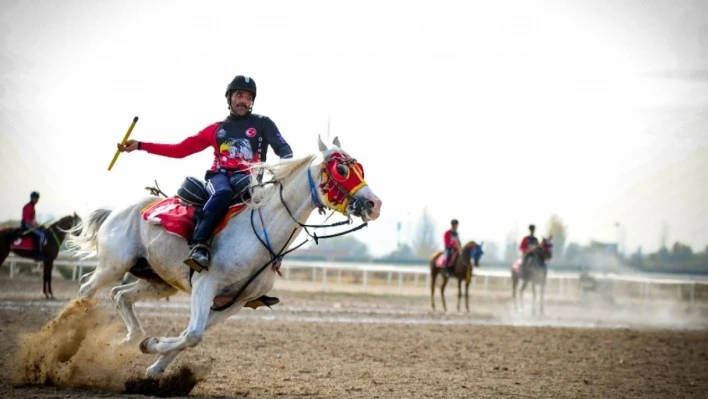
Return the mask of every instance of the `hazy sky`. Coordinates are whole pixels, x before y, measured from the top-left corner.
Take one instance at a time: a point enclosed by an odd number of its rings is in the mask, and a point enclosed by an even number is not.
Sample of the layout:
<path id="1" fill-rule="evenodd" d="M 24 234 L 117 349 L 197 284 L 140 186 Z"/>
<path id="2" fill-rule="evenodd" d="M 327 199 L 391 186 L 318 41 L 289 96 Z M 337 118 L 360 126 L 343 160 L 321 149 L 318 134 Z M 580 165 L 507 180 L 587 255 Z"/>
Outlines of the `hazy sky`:
<path id="1" fill-rule="evenodd" d="M 252 75 L 260 90 L 253 111 L 272 117 L 298 156 L 315 151 L 317 133 L 325 135 L 330 116 L 332 135 L 339 135 L 344 148 L 363 163 L 369 184 L 384 202 L 381 219 L 357 234 L 377 255 L 392 249 L 396 242 L 396 222 L 403 221 L 406 240 L 426 204 L 438 222 L 439 237 L 452 217 L 459 218 L 461 238 L 503 242 L 511 230 L 520 238 L 530 222 L 543 228 L 551 213 L 558 213 L 569 226 L 570 240 L 586 244 L 590 239 L 615 241 L 618 220 L 627 249 L 656 250 L 662 224 L 669 225 L 669 241 L 679 240 L 702 250 L 708 243 L 708 20 L 708 3 L 696 0 L 613 1 L 359 2 L 354 3 L 271 1 L 71 1 L 47 0 L 30 2 L 4 1 L 0 7 L 0 183 L 5 190 L 1 197 L 0 219 L 17 218 L 32 189 L 42 192 L 39 214 L 83 213 L 100 206 L 118 206 L 138 198 L 156 178 L 165 192 L 174 193 L 186 174 L 201 177 L 213 158 L 209 150 L 179 161 L 142 153 L 122 154 L 111 173 L 105 169 L 134 115 L 141 117 L 131 137 L 145 141 L 177 142 L 227 115 L 223 94 L 227 83 L 236 74 Z"/>

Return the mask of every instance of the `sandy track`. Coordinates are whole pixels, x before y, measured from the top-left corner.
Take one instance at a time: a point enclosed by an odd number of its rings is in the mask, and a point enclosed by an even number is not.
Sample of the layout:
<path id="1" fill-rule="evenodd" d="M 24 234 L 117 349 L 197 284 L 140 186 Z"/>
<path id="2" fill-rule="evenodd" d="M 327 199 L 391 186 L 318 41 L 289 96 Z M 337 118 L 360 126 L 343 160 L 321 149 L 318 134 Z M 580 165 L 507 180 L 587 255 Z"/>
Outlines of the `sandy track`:
<path id="1" fill-rule="evenodd" d="M 539 319 L 528 317 L 509 319 L 507 303 L 485 302 L 476 297 L 471 314 L 431 314 L 428 298 L 280 291 L 283 304 L 271 309 L 243 310 L 240 315 L 209 331 L 200 347 L 185 352 L 172 367 L 174 371 L 183 363 L 206 371 L 205 377 L 190 394 L 196 397 L 333 397 L 396 397 L 415 398 L 438 397 L 591 397 L 694 398 L 708 388 L 708 335 L 704 310 L 683 311 L 679 320 L 694 330 L 647 329 L 648 319 L 641 323 L 641 311 L 628 308 L 613 315 L 578 315 L 578 306 L 560 303 L 549 304 L 547 317 Z M 37 284 L 36 280 L 0 280 L 0 328 L 4 339 L 0 341 L 0 368 L 7 377 L 13 366 L 12 355 L 21 334 L 36 331 L 56 315 L 67 302 L 36 301 L 26 292 Z M 137 309 L 149 335 L 177 335 L 188 323 L 187 297 L 178 296 L 169 301 L 153 302 Z M 129 396 L 117 393 L 50 387 L 14 387 L 6 377 L 0 384 L 0 397 L 80 398 Z M 155 357 L 131 352 L 130 374 L 141 375 Z M 55 294 L 75 297 L 75 284 L 60 282 L 55 289 Z M 507 322 L 566 325 L 572 327 L 525 327 L 500 325 Z M 583 328 L 584 323 L 593 323 L 616 328 Z M 120 340 L 124 330 L 118 328 L 112 336 Z M 454 297 L 448 297 L 448 308 L 454 308 Z"/>

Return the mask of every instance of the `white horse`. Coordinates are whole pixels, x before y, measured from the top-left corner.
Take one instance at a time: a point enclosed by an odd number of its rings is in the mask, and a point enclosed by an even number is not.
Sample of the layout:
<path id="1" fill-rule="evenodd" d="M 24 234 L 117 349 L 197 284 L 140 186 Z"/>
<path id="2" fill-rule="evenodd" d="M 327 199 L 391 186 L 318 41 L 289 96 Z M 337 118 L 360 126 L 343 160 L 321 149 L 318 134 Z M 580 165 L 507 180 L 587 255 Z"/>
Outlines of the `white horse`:
<path id="1" fill-rule="evenodd" d="M 296 159 L 283 160 L 274 165 L 258 164 L 253 167 L 253 175 L 262 169 L 271 173 L 273 183 L 265 186 L 252 183 L 252 199 L 244 211 L 229 220 L 225 228 L 214 236 L 212 243 L 212 262 L 208 271 L 192 274 L 182 261 L 189 255 L 189 246 L 183 238 L 167 233 L 163 227 L 141 219 L 141 210 L 156 199 L 150 196 L 116 211 L 101 209 L 94 211 L 86 221 L 74 230 L 82 232 L 80 236 L 74 236 L 69 244 L 83 254 L 97 254 L 98 264 L 94 272 L 83 279 L 78 293 L 82 297 L 91 297 L 103 286 L 118 279 L 139 261 L 148 264 L 159 278 L 145 279 L 113 288 L 110 293 L 128 329 L 124 343 L 136 343 L 146 335 L 133 310 L 133 303 L 142 300 L 169 297 L 180 290 L 191 294 L 191 315 L 188 327 L 177 337 L 148 337 L 140 343 L 141 352 L 162 355 L 147 370 L 148 377 L 158 378 L 182 350 L 199 344 L 206 330 L 236 313 L 247 303 L 266 294 L 273 288 L 275 271 L 269 267 L 273 259 L 272 254 L 280 255 L 307 225 L 303 224 L 315 209 L 329 208 L 343 214 L 360 217 L 365 223 L 379 218 L 382 203 L 365 182 L 362 166 L 342 150 L 337 137 L 330 149 L 318 138 L 320 153 Z M 252 215 L 261 211 L 263 218 Z"/>

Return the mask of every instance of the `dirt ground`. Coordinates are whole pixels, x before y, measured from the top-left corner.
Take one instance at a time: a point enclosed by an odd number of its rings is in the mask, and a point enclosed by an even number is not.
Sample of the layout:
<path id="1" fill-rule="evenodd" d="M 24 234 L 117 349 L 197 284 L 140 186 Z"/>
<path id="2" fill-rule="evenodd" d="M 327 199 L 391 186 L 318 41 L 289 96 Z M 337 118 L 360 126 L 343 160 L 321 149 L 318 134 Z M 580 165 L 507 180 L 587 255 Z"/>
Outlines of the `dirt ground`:
<path id="1" fill-rule="evenodd" d="M 493 299 L 471 298 L 472 312 L 457 314 L 455 290 L 448 294 L 448 314 L 432 313 L 428 296 L 370 295 L 303 290 L 298 284 L 279 280 L 273 293 L 283 301 L 273 308 L 245 309 L 240 314 L 209 330 L 200 346 L 182 353 L 167 372 L 175 372 L 184 364 L 197 371 L 201 378 L 189 395 L 194 397 L 253 398 L 466 398 L 543 397 L 556 398 L 698 398 L 708 389 L 708 319 L 705 308 L 688 308 L 680 304 L 636 305 L 624 304 L 611 313 L 600 305 L 548 302 L 546 317 L 511 316 L 508 303 Z M 67 366 L 56 365 L 70 371 L 70 378 L 57 382 L 65 387 L 16 385 L 18 343 L 27 333 L 36 333 L 76 297 L 76 283 L 54 279 L 56 301 L 40 300 L 41 283 L 35 278 L 0 279 L 0 369 L 4 377 L 0 381 L 0 398 L 114 398 L 141 397 L 122 393 L 125 379 L 142 375 L 155 356 L 140 354 L 136 348 L 116 345 L 126 332 L 115 310 L 107 307 L 107 318 L 90 320 L 101 336 L 94 340 L 87 338 Z M 179 294 L 168 301 L 149 302 L 135 308 L 148 335 L 177 335 L 188 325 L 188 297 Z M 30 349 L 35 352 L 50 351 L 53 342 L 64 338 L 39 335 Z"/>

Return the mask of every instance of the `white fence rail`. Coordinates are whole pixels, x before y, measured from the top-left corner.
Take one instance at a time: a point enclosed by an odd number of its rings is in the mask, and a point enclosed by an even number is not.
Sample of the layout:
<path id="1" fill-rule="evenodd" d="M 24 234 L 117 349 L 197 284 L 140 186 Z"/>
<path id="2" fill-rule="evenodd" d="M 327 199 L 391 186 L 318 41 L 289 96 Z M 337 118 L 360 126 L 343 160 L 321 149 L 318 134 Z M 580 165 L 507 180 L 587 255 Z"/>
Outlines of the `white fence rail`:
<path id="1" fill-rule="evenodd" d="M 399 293 L 405 289 L 404 278 L 408 276 L 413 278 L 413 285 L 418 286 L 421 278 L 425 279 L 425 287 L 429 287 L 430 275 L 427 267 L 374 263 L 361 263 L 314 261 L 284 260 L 282 270 L 286 279 L 290 279 L 293 271 L 311 269 L 313 282 L 321 281 L 322 288 L 326 289 L 330 280 L 334 277 L 339 284 L 342 280 L 342 272 L 352 272 L 360 276 L 362 290 L 366 291 L 374 274 L 385 275 L 387 284 L 392 285 L 396 281 Z M 631 274 L 626 275 L 609 273 L 592 276 L 599 281 L 636 284 L 642 299 L 649 299 L 656 286 L 672 285 L 677 287 L 678 297 L 683 298 L 686 293 L 690 303 L 695 302 L 696 285 L 708 285 L 708 277 L 702 276 L 652 275 Z M 579 289 L 579 273 L 558 271 L 550 269 L 548 273 L 547 292 L 561 297 L 571 295 L 570 288 L 574 288 L 576 293 Z M 483 295 L 488 295 L 491 281 L 508 288 L 511 283 L 510 270 L 496 269 L 486 269 L 482 267 L 474 269 L 473 289 L 480 282 Z M 73 268 L 71 280 L 78 280 L 84 273 L 85 269 L 92 269 L 96 267 L 96 261 L 92 259 L 83 260 L 60 254 L 53 265 Z M 11 280 L 14 276 L 18 264 L 35 264 L 41 268 L 41 262 L 11 255 L 3 263 L 9 264 Z"/>

